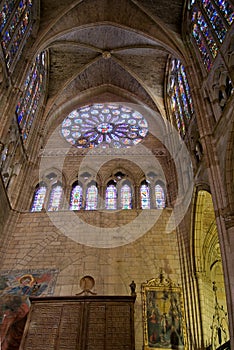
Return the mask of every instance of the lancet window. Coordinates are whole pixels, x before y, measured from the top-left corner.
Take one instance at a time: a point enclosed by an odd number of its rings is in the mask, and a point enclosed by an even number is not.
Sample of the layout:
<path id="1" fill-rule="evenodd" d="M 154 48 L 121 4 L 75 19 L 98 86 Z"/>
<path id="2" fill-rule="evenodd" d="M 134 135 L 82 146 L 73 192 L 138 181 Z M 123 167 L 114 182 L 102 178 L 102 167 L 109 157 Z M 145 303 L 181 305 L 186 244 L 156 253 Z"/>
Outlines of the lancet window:
<path id="1" fill-rule="evenodd" d="M 45 91 L 46 75 L 46 61 L 47 57 L 46 52 L 41 52 L 37 57 L 30 70 L 25 81 L 24 86 L 24 90 L 20 99 L 16 107 L 16 114 L 22 137 L 24 143 L 26 143 L 34 120 L 39 108 L 39 104 L 44 91 Z"/>
<path id="2" fill-rule="evenodd" d="M 176 126 L 182 137 L 185 136 L 188 125 L 191 118 L 194 113 L 194 109 L 188 81 L 184 66 L 183 65 L 180 60 L 176 59 L 172 59 L 170 64 L 169 75 L 169 88 L 168 88 L 170 108 L 175 121 Z"/>
<path id="3" fill-rule="evenodd" d="M 106 195 L 105 200 L 106 198 L 106 209 L 113 209 L 111 210 L 117 209 L 117 191 L 116 184 L 113 183 L 109 183 L 106 189 Z"/>
<path id="4" fill-rule="evenodd" d="M 217 55 L 220 46 L 223 42 L 225 40 L 226 34 L 232 24 L 234 20 L 234 8 L 229 1 L 225 0 L 191 0 L 191 30 L 192 36 L 200 53 L 202 59 L 205 66 L 208 71 L 211 69 L 213 61 Z"/>
<path id="5" fill-rule="evenodd" d="M 93 210 L 97 209 L 98 201 L 98 192 L 97 185 L 95 184 L 90 184 L 87 189 L 86 194 L 86 204 L 85 209 L 88 210 Z"/>
<path id="6" fill-rule="evenodd" d="M 74 183 L 72 187 L 72 189 L 70 199 L 70 210 L 80 210 L 82 208 L 83 190 L 81 185 L 77 183 Z"/>
<path id="7" fill-rule="evenodd" d="M 48 211 L 57 211 L 62 208 L 61 207 L 63 193 L 63 189 L 61 184 L 59 183 L 57 183 L 53 185 L 51 190 L 49 200 Z"/>
<path id="8" fill-rule="evenodd" d="M 32 0 L 6 0 L 2 2 L 0 10 L 0 21 L 1 43 L 2 48 L 6 63 L 8 70 L 12 65 L 18 58 L 27 39 L 31 32 L 32 28 Z"/>
<path id="9" fill-rule="evenodd" d="M 32 212 L 37 212 L 42 211 L 42 210 L 44 206 L 47 189 L 47 188 L 46 184 L 41 183 L 39 184 L 38 184 L 35 190 L 33 201 L 31 209 Z"/>

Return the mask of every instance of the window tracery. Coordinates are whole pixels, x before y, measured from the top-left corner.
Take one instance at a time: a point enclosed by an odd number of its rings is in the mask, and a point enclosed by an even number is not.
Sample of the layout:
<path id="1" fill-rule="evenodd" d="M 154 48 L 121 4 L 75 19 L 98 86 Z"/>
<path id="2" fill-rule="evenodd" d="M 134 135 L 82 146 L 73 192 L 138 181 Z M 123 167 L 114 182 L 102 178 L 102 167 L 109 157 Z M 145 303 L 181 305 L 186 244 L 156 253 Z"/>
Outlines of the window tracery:
<path id="1" fill-rule="evenodd" d="M 16 107 L 16 112 L 17 119 L 21 133 L 23 142 L 26 143 L 35 117 L 38 111 L 39 104 L 44 91 L 45 91 L 46 73 L 46 64 L 47 56 L 46 52 L 41 52 L 37 57 L 30 70 L 25 81 L 24 86 L 24 90 L 20 99 Z"/>
<path id="2" fill-rule="evenodd" d="M 111 103 L 107 104 L 95 104 L 82 107 L 71 112 L 64 120 L 61 127 L 61 134 L 69 143 L 78 148 L 91 148 L 95 147 L 108 148 L 126 148 L 137 144 L 143 140 L 148 133 L 148 123 L 141 113 L 127 106 Z"/>
<path id="3" fill-rule="evenodd" d="M 17 59 L 32 29 L 31 16 L 32 18 L 32 0 L 24 0 L 16 1 L 8 0 L 10 1 L 5 0 L 1 7 L 0 25 L 1 39 L 1 44 L 5 58 L 7 68 L 9 69 L 12 65 Z"/>
<path id="4" fill-rule="evenodd" d="M 180 133 L 181 137 L 184 137 L 191 118 L 194 113 L 194 109 L 191 95 L 187 77 L 184 67 L 180 60 L 176 59 L 172 59 L 170 64 L 169 73 L 169 103 L 170 109 L 174 118 L 177 128 Z"/>
<path id="5" fill-rule="evenodd" d="M 193 38 L 200 53 L 202 59 L 207 71 L 210 71 L 214 60 L 218 53 L 220 45 L 222 44 L 225 39 L 227 31 L 228 31 L 234 20 L 234 9 L 230 2 L 226 0 L 191 0 L 191 33 Z"/>
<path id="6" fill-rule="evenodd" d="M 142 181 L 141 183 L 133 185 L 130 179 L 126 179 L 126 175 L 121 172 L 118 172 L 103 186 L 95 181 L 89 178 L 93 176 L 89 174 L 88 181 L 84 180 L 75 181 L 70 187 L 69 191 L 63 186 L 59 179 L 61 177 L 55 172 L 53 171 L 42 177 L 45 179 L 35 187 L 32 203 L 30 210 L 32 212 L 39 212 L 43 210 L 52 211 L 58 211 L 62 209 L 75 211 L 84 210 L 96 210 L 100 208 L 101 203 L 99 203 L 99 194 L 105 198 L 104 203 L 104 208 L 108 210 L 116 210 L 121 209 L 126 210 L 138 208 L 137 202 L 140 204 L 140 209 L 161 209 L 165 207 L 165 198 L 166 196 L 164 186 L 161 182 L 155 182 L 155 180 L 151 183 L 147 180 Z M 70 196 L 68 203 L 64 202 L 64 192 L 69 192 Z M 134 192 L 138 199 L 132 197 Z"/>

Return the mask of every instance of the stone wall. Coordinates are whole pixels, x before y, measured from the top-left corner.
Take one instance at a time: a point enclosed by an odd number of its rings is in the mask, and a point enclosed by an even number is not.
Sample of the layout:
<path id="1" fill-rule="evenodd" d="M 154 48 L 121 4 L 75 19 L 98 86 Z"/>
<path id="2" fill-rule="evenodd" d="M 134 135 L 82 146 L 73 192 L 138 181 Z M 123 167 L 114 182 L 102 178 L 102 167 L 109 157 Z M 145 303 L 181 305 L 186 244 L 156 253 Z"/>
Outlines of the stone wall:
<path id="1" fill-rule="evenodd" d="M 21 213 L 12 232 L 2 266 L 2 271 L 50 269 L 57 269 L 59 272 L 54 292 L 55 296 L 71 296 L 81 292 L 80 281 L 82 277 L 88 275 L 94 277 L 95 283 L 93 291 L 99 295 L 130 295 L 130 289 L 129 285 L 133 279 L 136 284 L 137 299 L 135 305 L 135 318 L 136 348 L 141 350 L 143 343 L 141 283 L 158 276 L 161 269 L 176 283 L 181 282 L 177 237 L 175 232 L 166 233 L 166 226 L 171 213 L 171 209 L 161 210 L 126 210 L 112 212 L 108 211 L 81 211 L 76 213 L 68 211 L 55 212 Z M 108 235 L 112 237 L 108 240 Z"/>

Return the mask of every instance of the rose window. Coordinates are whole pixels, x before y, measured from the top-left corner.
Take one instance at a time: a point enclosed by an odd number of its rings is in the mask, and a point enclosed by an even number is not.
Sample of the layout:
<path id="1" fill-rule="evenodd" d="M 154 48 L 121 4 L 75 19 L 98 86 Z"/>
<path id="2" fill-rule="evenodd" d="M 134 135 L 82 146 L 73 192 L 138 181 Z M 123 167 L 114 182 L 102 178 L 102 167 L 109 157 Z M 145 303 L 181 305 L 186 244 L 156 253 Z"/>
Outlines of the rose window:
<path id="1" fill-rule="evenodd" d="M 148 134 L 148 125 L 146 119 L 137 111 L 129 107 L 117 104 L 92 104 L 72 111 L 64 120 L 62 124 L 61 131 L 62 134 L 67 141 L 78 148 L 91 148 L 95 147 L 110 148 L 126 148 L 138 144 Z"/>

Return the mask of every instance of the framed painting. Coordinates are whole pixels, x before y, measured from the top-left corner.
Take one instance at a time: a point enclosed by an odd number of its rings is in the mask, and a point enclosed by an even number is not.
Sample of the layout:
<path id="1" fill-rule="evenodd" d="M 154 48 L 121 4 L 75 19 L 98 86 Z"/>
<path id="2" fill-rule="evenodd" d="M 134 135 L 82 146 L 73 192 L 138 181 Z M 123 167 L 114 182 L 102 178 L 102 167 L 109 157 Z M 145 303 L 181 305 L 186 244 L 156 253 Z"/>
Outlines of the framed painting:
<path id="1" fill-rule="evenodd" d="M 161 349 L 174 349 L 183 350 L 187 349 L 186 344 L 184 317 L 183 301 L 181 288 L 177 285 L 173 284 L 171 280 L 164 278 L 163 274 L 160 274 L 159 278 L 149 280 L 141 285 L 143 312 L 144 342 L 144 350 Z"/>

